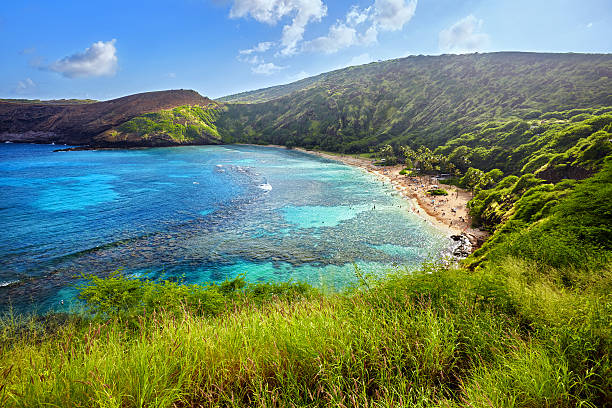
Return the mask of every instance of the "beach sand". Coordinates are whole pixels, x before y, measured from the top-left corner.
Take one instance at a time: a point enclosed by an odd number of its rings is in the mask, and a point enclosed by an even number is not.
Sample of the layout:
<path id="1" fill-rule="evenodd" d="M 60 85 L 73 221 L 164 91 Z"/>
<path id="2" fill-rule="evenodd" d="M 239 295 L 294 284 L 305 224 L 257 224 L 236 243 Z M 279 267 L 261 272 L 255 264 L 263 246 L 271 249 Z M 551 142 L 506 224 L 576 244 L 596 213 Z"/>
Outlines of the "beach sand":
<path id="1" fill-rule="evenodd" d="M 472 244 L 473 249 L 479 248 L 488 236 L 487 232 L 471 227 L 472 221 L 467 209 L 467 203 L 472 197 L 471 193 L 458 187 L 446 185 L 439 186 L 447 191 L 449 195 L 433 197 L 426 192 L 437 184 L 436 180 L 428 176 L 418 177 L 411 177 L 400 175 L 399 173 L 404 167 L 400 165 L 392 166 L 375 166 L 371 159 L 345 155 L 338 155 L 296 148 L 297 150 L 358 167 L 375 175 L 382 181 L 391 183 L 394 189 L 404 198 L 412 201 L 416 213 L 450 235 L 463 235 L 469 239 Z"/>

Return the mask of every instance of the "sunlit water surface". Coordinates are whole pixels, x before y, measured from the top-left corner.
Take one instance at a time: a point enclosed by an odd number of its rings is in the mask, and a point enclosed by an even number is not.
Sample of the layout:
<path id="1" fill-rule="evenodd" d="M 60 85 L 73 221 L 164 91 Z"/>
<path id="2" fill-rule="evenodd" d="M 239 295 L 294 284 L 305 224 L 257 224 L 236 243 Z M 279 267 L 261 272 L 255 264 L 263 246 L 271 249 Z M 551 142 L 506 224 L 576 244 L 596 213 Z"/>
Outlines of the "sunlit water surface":
<path id="1" fill-rule="evenodd" d="M 451 243 L 446 236 L 410 211 L 410 205 L 385 184 L 362 170 L 302 153 L 283 149 L 249 146 L 214 146 L 121 150 L 53 152 L 58 146 L 3 144 L 0 149 L 0 310 L 38 311 L 61 310 L 74 306 L 76 275 L 92 273 L 103 275 L 122 267 L 125 274 L 153 279 L 179 278 L 188 283 L 219 282 L 243 273 L 250 282 L 300 280 L 322 287 L 341 288 L 355 282 L 354 262 L 366 273 L 384 274 L 394 267 L 415 267 L 423 261 L 440 256 Z"/>

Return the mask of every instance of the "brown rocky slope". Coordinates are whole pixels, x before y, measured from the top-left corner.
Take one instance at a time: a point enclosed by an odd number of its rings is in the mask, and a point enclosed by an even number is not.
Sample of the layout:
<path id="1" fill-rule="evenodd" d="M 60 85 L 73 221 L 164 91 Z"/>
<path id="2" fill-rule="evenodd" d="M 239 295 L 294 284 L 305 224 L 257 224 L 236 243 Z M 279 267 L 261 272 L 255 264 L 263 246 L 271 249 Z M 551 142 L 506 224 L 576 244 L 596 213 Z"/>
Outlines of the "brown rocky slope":
<path id="1" fill-rule="evenodd" d="M 183 105 L 191 105 L 206 106 L 214 102 L 192 90 L 169 90 L 136 94 L 107 101 L 76 105 L 72 104 L 21 103 L 0 101 L 0 142 L 62 143 L 74 145 L 90 145 L 95 137 L 137 116 Z"/>

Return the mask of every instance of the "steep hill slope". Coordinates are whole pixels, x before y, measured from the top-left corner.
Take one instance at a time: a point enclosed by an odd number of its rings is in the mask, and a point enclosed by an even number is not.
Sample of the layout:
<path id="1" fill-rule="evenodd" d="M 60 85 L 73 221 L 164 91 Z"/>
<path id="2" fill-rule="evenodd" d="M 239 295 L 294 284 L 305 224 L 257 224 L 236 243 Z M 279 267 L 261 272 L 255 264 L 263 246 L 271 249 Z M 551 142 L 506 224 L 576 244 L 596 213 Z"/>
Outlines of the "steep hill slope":
<path id="1" fill-rule="evenodd" d="M 203 97 L 193 90 L 170 90 L 137 94 L 102 102 L 82 104 L 61 104 L 0 102 L 0 141 L 38 142 L 42 143 L 57 142 L 77 145 L 86 144 L 91 144 L 97 140 L 103 141 L 100 135 L 136 117 L 146 114 L 174 108 L 183 105 L 196 105 L 205 107 L 214 103 L 210 99 Z"/>
<path id="2" fill-rule="evenodd" d="M 226 96 L 217 99 L 217 101 L 227 103 L 258 103 L 265 102 L 289 95 L 291 93 L 303 90 L 321 83 L 327 77 L 334 74 L 334 72 L 329 72 L 318 75 L 287 84 L 269 87 Z"/>
<path id="3" fill-rule="evenodd" d="M 383 143 L 422 144 L 437 146 L 463 133 L 470 131 L 475 124 L 491 120 L 537 117 L 543 112 L 612 105 L 612 54 L 549 54 L 506 52 L 485 54 L 427 56 L 415 56 L 343 69 L 291 84 L 227 97 L 221 99 L 240 103 L 228 103 L 226 112 L 219 117 L 218 126 L 225 141 L 285 144 L 336 151 L 361 152 Z M 260 103 L 243 103 L 251 100 L 265 100 L 275 95 L 280 97 Z"/>

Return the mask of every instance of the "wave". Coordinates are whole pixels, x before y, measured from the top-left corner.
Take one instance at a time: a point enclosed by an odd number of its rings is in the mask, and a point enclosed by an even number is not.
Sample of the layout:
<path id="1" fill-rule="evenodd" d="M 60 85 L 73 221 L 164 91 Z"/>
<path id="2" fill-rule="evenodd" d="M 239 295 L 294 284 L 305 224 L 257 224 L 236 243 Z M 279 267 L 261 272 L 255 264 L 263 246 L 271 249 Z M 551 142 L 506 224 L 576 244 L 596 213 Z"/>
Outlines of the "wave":
<path id="1" fill-rule="evenodd" d="M 10 281 L 0 281 L 0 287 L 7 287 L 16 284 L 20 282 L 19 280 L 12 280 Z"/>

